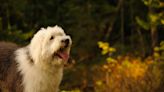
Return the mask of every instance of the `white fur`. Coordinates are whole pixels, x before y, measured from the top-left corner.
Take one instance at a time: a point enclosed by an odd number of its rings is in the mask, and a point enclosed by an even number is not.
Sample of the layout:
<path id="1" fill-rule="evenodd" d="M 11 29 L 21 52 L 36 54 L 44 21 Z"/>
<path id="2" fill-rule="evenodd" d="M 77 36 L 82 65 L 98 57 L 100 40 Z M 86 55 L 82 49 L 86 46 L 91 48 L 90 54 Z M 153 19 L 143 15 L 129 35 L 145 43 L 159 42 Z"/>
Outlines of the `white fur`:
<path id="1" fill-rule="evenodd" d="M 62 79 L 63 72 L 63 68 L 64 62 L 61 58 L 57 57 L 52 57 L 52 56 L 62 45 L 61 40 L 66 38 L 71 40 L 71 38 L 64 33 L 63 29 L 57 26 L 53 27 L 43 28 L 36 33 L 31 41 L 31 43 L 26 47 L 21 48 L 16 51 L 16 60 L 18 64 L 18 70 L 23 76 L 23 80 L 22 84 L 24 88 L 24 92 L 58 92 L 58 88 Z M 28 55 L 27 56 L 27 51 L 35 63 L 31 64 L 29 60 L 30 60 Z M 70 47 L 72 42 L 70 42 L 69 46 L 66 51 L 69 55 L 70 49 Z M 54 36 L 54 40 L 50 40 L 51 36 Z"/>

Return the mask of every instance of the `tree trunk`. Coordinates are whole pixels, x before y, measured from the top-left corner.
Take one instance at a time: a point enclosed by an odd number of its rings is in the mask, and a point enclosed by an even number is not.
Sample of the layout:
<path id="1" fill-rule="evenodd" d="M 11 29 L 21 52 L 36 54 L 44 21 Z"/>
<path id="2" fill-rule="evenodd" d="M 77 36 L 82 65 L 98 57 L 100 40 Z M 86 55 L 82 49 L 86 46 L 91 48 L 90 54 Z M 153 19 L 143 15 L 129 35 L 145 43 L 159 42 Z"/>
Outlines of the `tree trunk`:
<path id="1" fill-rule="evenodd" d="M 120 18 L 121 16 L 121 27 L 120 25 L 121 29 L 120 27 L 121 35 L 121 44 L 122 44 L 121 48 L 121 52 L 124 53 L 124 39 L 125 41 L 124 32 L 124 4 L 123 0 L 122 0 L 122 4 L 120 12 L 121 14 Z"/>
<path id="2" fill-rule="evenodd" d="M 151 25 L 151 37 L 152 45 L 152 49 L 156 47 L 154 46 L 157 46 L 158 36 L 156 28 L 156 26 Z"/>

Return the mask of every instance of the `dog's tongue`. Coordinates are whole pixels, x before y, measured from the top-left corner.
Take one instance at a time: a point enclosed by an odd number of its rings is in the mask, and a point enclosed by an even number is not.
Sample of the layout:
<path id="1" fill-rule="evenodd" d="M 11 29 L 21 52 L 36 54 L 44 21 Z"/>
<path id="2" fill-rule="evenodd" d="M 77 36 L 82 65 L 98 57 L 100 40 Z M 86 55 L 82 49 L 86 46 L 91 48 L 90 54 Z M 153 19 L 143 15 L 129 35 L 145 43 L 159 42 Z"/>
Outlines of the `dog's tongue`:
<path id="1" fill-rule="evenodd" d="M 69 57 L 68 53 L 64 52 L 58 52 L 59 56 L 65 61 L 68 61 Z"/>

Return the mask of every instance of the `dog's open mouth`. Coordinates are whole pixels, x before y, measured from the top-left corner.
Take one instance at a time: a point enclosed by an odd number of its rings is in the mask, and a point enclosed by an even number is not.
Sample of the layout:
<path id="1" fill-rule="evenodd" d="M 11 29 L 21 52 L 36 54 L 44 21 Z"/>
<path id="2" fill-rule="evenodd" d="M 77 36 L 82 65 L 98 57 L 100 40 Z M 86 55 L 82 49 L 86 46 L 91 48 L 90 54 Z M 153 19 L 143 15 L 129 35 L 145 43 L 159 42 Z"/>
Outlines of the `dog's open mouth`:
<path id="1" fill-rule="evenodd" d="M 69 57 L 69 55 L 65 50 L 65 49 L 60 48 L 54 55 L 64 60 L 64 61 L 68 61 Z"/>

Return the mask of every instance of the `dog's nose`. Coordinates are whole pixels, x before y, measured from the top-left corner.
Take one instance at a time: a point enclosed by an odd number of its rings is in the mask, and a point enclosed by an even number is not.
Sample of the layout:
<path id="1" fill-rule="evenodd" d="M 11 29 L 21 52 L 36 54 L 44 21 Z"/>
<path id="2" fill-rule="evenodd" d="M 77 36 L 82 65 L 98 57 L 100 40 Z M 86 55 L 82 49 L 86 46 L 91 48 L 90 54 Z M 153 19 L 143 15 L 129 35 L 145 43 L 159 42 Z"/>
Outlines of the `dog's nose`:
<path id="1" fill-rule="evenodd" d="M 63 39 L 62 42 L 65 43 L 65 47 L 69 47 L 68 46 L 70 42 L 70 40 L 68 39 Z"/>
<path id="2" fill-rule="evenodd" d="M 69 39 L 64 39 L 61 41 L 67 44 L 69 43 Z"/>
<path id="3" fill-rule="evenodd" d="M 68 45 L 69 43 L 69 39 L 66 39 L 65 41 Z"/>

